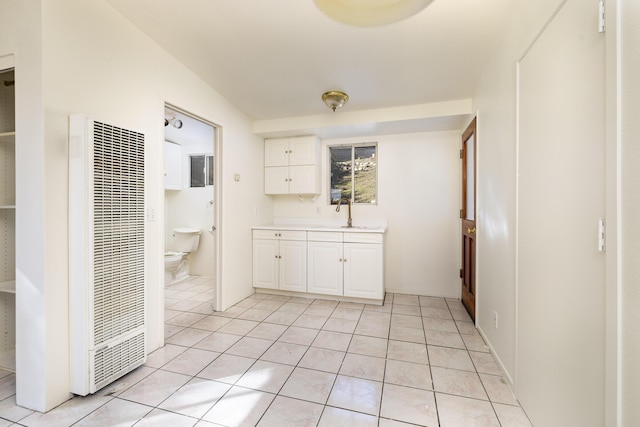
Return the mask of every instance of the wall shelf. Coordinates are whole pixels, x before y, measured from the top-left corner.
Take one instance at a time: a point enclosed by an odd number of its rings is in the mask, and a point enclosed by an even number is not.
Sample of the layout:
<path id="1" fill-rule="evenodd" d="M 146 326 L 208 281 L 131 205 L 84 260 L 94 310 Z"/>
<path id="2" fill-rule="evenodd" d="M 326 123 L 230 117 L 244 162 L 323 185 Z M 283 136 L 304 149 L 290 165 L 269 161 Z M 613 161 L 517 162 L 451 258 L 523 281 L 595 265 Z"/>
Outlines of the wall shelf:
<path id="1" fill-rule="evenodd" d="M 15 141 L 15 132 L 0 132 L 0 143 L 14 143 Z"/>
<path id="2" fill-rule="evenodd" d="M 12 293 L 15 294 L 15 282 L 16 281 L 13 280 L 9 281 L 0 282 L 0 292 L 8 293 Z"/>

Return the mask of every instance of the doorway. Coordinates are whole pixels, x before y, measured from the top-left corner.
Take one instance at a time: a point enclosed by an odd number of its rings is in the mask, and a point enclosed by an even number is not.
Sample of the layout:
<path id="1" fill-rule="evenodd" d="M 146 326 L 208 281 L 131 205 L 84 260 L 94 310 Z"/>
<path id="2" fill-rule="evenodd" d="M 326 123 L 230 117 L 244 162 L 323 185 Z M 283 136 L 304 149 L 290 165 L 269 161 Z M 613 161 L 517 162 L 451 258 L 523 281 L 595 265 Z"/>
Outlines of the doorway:
<path id="1" fill-rule="evenodd" d="M 175 311 L 196 309 L 204 314 L 219 309 L 221 298 L 219 283 L 219 252 L 218 248 L 219 210 L 219 145 L 220 128 L 214 124 L 167 103 L 164 112 L 164 221 L 163 225 L 164 241 L 164 289 L 166 309 Z"/>
<path id="2" fill-rule="evenodd" d="M 461 295 L 462 303 L 475 323 L 476 277 L 476 119 L 474 118 L 462 135 L 462 149 L 461 153 L 462 163 L 462 208 L 461 212 L 462 258 L 461 281 Z"/>

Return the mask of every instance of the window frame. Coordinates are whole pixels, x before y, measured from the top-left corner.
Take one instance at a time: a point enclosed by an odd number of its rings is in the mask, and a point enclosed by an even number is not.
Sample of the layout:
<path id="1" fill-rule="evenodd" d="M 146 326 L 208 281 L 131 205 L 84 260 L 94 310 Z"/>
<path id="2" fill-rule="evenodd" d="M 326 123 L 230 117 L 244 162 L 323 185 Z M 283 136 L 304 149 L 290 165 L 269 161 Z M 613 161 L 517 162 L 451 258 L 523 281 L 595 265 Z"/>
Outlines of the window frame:
<path id="1" fill-rule="evenodd" d="M 192 153 L 188 154 L 189 174 L 189 188 L 203 188 L 214 185 L 214 165 L 213 154 L 207 153 Z M 202 157 L 204 162 L 203 167 L 203 181 L 204 185 L 200 186 L 194 186 L 193 175 L 193 159 Z"/>
<path id="2" fill-rule="evenodd" d="M 327 201 L 329 206 L 336 206 L 337 202 L 332 204 L 331 191 L 331 168 L 332 162 L 331 149 L 336 148 L 351 148 L 351 201 L 352 205 L 366 206 L 367 205 L 378 205 L 379 201 L 379 187 L 378 183 L 379 171 L 379 145 L 377 141 L 371 141 L 367 142 L 349 143 L 327 145 L 327 182 L 326 186 L 327 190 Z M 375 147 L 376 168 L 375 173 L 375 202 L 364 203 L 364 202 L 355 202 L 355 165 L 355 150 L 361 147 Z"/>

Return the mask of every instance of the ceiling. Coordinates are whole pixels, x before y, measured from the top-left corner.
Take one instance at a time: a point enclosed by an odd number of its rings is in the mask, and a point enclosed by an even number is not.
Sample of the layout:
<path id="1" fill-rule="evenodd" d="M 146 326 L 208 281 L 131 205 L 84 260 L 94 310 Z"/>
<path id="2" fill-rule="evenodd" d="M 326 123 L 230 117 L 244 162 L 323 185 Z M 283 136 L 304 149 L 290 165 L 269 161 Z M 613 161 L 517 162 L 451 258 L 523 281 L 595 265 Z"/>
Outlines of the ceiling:
<path id="1" fill-rule="evenodd" d="M 431 104 L 471 98 L 485 60 L 500 36 L 507 12 L 513 0 L 437 0 L 413 17 L 397 23 L 375 28 L 350 27 L 330 20 L 317 9 L 311 0 L 105 0 L 254 121 L 267 121 L 288 118 L 390 109 L 395 107 Z M 321 101 L 321 94 L 328 90 L 344 90 L 351 98 L 342 109 L 333 114 Z"/>

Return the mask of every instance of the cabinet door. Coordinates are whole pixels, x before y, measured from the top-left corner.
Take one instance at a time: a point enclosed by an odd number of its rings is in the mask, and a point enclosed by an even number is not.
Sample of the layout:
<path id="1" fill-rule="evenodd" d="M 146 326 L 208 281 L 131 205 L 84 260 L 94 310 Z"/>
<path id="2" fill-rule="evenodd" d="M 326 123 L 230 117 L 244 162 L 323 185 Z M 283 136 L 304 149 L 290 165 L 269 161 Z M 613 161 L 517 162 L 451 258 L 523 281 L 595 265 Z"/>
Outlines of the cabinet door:
<path id="1" fill-rule="evenodd" d="M 253 286 L 263 288 L 274 289 L 278 289 L 278 252 L 279 242 L 276 240 L 269 240 L 255 239 L 253 242 Z"/>
<path id="2" fill-rule="evenodd" d="M 317 163 L 316 154 L 316 145 L 318 142 L 315 137 L 302 137 L 300 138 L 291 138 L 289 141 L 289 149 L 290 153 L 289 160 L 289 165 L 313 165 Z"/>
<path id="3" fill-rule="evenodd" d="M 339 295 L 343 295 L 343 280 L 342 243 L 328 242 L 310 242 L 308 244 L 308 277 L 307 288 L 308 292 L 322 294 Z"/>
<path id="4" fill-rule="evenodd" d="M 289 193 L 294 194 L 319 194 L 319 182 L 317 174 L 318 170 L 315 166 L 311 165 L 305 166 L 291 166 L 289 169 Z"/>
<path id="5" fill-rule="evenodd" d="M 307 241 L 292 241 L 282 240 L 280 242 L 279 289 L 293 291 L 306 292 L 307 288 Z"/>
<path id="6" fill-rule="evenodd" d="M 165 141 L 164 147 L 165 165 L 165 189 L 180 190 L 182 186 L 181 183 L 181 171 L 182 153 L 181 146 L 177 144 Z"/>
<path id="7" fill-rule="evenodd" d="M 264 180 L 265 186 L 265 194 L 289 194 L 289 167 L 285 166 L 286 167 L 265 167 L 265 176 Z"/>
<path id="8" fill-rule="evenodd" d="M 289 166 L 289 139 L 265 139 L 264 166 Z"/>
<path id="9" fill-rule="evenodd" d="M 344 243 L 344 295 L 354 297 L 377 299 L 382 299 L 384 295 L 383 276 L 384 272 L 383 265 L 383 254 L 382 245 L 375 244 Z"/>

